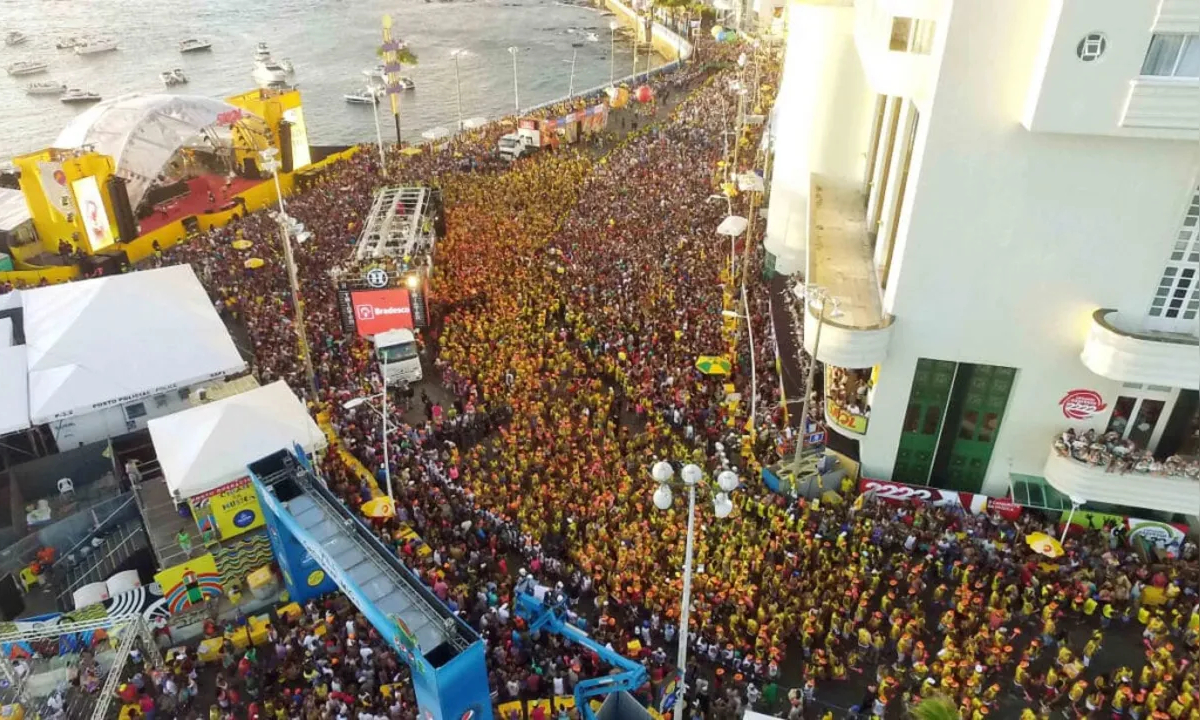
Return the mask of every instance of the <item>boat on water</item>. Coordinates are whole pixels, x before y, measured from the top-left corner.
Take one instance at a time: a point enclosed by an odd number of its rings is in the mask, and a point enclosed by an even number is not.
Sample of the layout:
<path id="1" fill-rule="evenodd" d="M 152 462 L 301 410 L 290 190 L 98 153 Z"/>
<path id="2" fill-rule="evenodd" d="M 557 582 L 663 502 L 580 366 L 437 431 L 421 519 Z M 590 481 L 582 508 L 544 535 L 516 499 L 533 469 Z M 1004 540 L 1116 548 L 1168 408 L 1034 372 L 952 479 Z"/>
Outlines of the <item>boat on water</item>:
<path id="1" fill-rule="evenodd" d="M 78 55 L 90 55 L 103 53 L 118 50 L 118 41 L 113 38 L 95 38 L 82 41 L 75 45 L 74 49 L 74 53 Z"/>
<path id="2" fill-rule="evenodd" d="M 61 102 L 69 104 L 83 104 L 97 102 L 101 100 L 101 96 L 97 93 L 76 88 L 72 88 L 65 91 L 60 98 Z"/>
<path id="3" fill-rule="evenodd" d="M 180 53 L 187 53 L 205 51 L 211 50 L 212 43 L 206 39 L 196 38 L 189 38 L 179 42 L 179 48 Z"/>
<path id="4" fill-rule="evenodd" d="M 6 66 L 6 73 L 11 76 L 25 76 L 45 72 L 48 68 L 48 64 L 41 61 L 19 61 Z"/>
<path id="5" fill-rule="evenodd" d="M 4 41 L 6 46 L 15 46 L 23 44 L 29 40 L 28 36 L 19 31 L 10 31 L 5 36 Z"/>
<path id="6" fill-rule="evenodd" d="M 592 42 L 598 42 L 599 40 L 597 33 L 593 32 L 588 32 L 586 36 L 587 41 Z"/>
<path id="7" fill-rule="evenodd" d="M 385 66 L 381 64 L 361 72 L 371 80 L 377 80 L 385 84 L 388 82 L 388 78 Z M 401 75 L 395 83 L 403 90 L 411 90 L 415 89 L 415 81 L 410 77 Z"/>
<path id="8" fill-rule="evenodd" d="M 182 69 L 177 68 L 171 71 L 164 71 L 160 73 L 160 80 L 168 87 L 172 87 L 178 85 L 187 83 L 188 79 Z"/>
<path id="9" fill-rule="evenodd" d="M 69 37 L 58 38 L 55 45 L 56 49 L 73 49 L 80 41 L 80 39 L 74 36 L 67 36 Z"/>
<path id="10" fill-rule="evenodd" d="M 290 60 L 286 58 L 282 58 L 275 61 L 289 74 L 294 73 L 294 67 Z"/>
<path id="11" fill-rule="evenodd" d="M 347 103 L 354 104 L 373 104 L 381 98 L 384 92 L 382 88 L 369 86 L 351 93 L 344 94 L 344 98 Z"/>
<path id="12" fill-rule="evenodd" d="M 62 95 L 67 89 L 66 85 L 55 81 L 44 81 L 31 83 L 25 86 L 24 91 L 29 95 Z"/>
<path id="13" fill-rule="evenodd" d="M 272 58 L 268 45 L 264 42 L 259 42 L 256 48 L 253 78 L 260 86 L 265 87 L 286 83 L 289 72 L 290 63 L 286 66 Z"/>

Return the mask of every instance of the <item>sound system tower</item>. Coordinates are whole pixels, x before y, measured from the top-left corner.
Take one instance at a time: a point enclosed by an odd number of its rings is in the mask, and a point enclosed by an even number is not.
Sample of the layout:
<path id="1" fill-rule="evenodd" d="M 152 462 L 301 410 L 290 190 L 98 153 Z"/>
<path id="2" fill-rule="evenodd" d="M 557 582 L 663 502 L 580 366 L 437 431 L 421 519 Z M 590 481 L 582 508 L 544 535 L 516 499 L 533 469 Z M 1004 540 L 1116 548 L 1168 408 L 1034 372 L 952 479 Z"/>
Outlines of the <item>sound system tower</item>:
<path id="1" fill-rule="evenodd" d="M 281 121 L 279 130 L 280 144 L 280 160 L 281 164 L 280 171 L 284 173 L 291 173 L 293 169 L 292 136 L 292 123 L 285 121 Z"/>
<path id="2" fill-rule="evenodd" d="M 259 173 L 255 159 L 251 155 L 243 158 L 241 177 L 249 179 L 260 179 Z"/>
<path id="3" fill-rule="evenodd" d="M 126 186 L 126 179 L 112 174 L 106 183 L 106 188 L 114 213 L 120 241 L 129 243 L 138 237 L 138 223 L 131 206 Z"/>

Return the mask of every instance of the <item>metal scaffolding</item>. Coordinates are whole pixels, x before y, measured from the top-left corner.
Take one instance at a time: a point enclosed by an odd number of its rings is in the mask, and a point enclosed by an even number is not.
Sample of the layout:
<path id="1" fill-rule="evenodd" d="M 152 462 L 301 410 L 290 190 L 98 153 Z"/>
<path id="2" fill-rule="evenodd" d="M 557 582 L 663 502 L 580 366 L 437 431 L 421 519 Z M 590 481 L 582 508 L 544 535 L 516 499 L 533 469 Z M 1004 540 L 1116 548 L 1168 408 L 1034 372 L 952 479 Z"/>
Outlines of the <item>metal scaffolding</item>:
<path id="1" fill-rule="evenodd" d="M 354 259 L 359 262 L 388 258 L 409 259 L 409 266 L 420 266 L 427 263 L 416 260 L 422 256 L 432 254 L 435 238 L 429 187 L 389 187 L 378 191 L 362 233 L 355 248 Z"/>

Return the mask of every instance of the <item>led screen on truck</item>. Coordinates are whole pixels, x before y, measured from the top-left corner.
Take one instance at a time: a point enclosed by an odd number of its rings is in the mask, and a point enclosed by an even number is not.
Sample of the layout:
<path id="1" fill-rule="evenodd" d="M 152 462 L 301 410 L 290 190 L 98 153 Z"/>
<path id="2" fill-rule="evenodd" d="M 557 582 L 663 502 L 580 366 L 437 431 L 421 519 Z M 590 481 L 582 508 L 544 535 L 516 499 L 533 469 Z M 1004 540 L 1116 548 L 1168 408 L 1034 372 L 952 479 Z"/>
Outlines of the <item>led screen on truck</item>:
<path id="1" fill-rule="evenodd" d="M 371 336 L 385 331 L 401 329 L 414 329 L 409 291 L 402 289 L 387 289 L 355 291 L 350 293 L 353 307 L 357 331 L 362 336 Z"/>

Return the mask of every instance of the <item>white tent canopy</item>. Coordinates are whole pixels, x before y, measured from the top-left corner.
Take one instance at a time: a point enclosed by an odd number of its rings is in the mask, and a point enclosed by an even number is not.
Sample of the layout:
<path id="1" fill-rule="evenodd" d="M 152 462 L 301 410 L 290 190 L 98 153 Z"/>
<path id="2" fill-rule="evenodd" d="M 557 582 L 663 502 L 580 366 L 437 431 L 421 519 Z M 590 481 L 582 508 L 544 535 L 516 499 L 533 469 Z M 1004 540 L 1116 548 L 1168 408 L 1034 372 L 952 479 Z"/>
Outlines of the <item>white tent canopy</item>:
<path id="1" fill-rule="evenodd" d="M 29 402 L 27 386 L 27 370 L 26 345 L 0 346 L 0 436 L 30 428 Z"/>
<path id="2" fill-rule="evenodd" d="M 326 438 L 301 401 L 282 380 L 271 384 L 214 402 L 150 421 L 148 427 L 167 486 L 176 498 L 189 498 L 213 489 L 246 475 L 247 465 L 282 449 L 291 449 L 298 443 L 308 454 L 326 447 Z"/>
<path id="3" fill-rule="evenodd" d="M 202 96 L 155 94 L 150 95 L 126 95 L 99 103 L 74 118 L 60 133 L 54 144 L 55 148 L 69 149 L 90 146 L 96 151 L 114 158 L 118 175 L 125 178 L 131 207 L 136 209 L 148 189 L 177 150 L 196 138 L 204 130 L 221 131 L 226 139 L 229 131 L 219 125 L 218 116 L 238 110 L 230 104 Z M 243 116 L 257 121 L 256 126 L 262 122 L 240 110 Z"/>
<path id="4" fill-rule="evenodd" d="M 37 424 L 127 403 L 244 370 L 245 364 L 209 298 L 188 264 L 26 290 L 22 294 L 28 366 L 28 401 L 32 423 Z"/>

